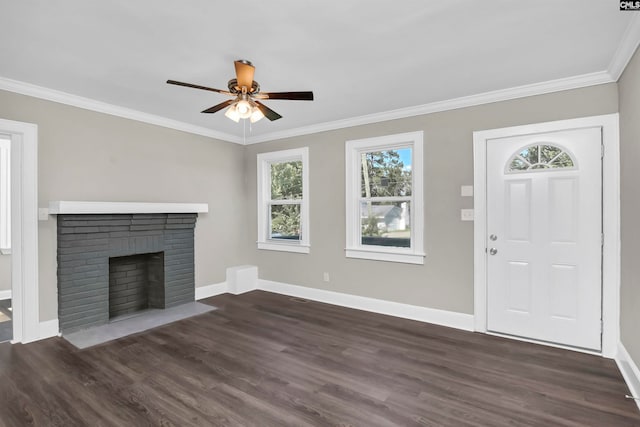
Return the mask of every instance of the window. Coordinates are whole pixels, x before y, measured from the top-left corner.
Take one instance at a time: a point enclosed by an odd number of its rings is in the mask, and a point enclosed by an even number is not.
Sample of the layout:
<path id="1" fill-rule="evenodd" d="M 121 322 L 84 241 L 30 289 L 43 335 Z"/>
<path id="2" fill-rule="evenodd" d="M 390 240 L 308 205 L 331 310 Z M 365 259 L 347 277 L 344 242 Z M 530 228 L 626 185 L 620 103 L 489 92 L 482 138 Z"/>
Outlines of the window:
<path id="1" fill-rule="evenodd" d="M 423 239 L 423 197 L 422 193 L 423 131 L 350 141 L 346 141 L 346 253 L 346 257 L 418 264 L 424 264 Z"/>
<path id="2" fill-rule="evenodd" d="M 546 144 L 534 144 L 524 148 L 514 155 L 512 157 L 508 163 L 509 164 L 507 172 L 510 173 L 525 172 L 544 169 L 575 169 L 575 163 L 570 154 L 563 149 L 554 145 Z"/>
<path id="3" fill-rule="evenodd" d="M 306 253 L 310 252 L 308 198 L 308 148 L 303 148 L 259 154 L 257 159 L 258 165 L 257 175 L 258 179 L 258 248 L 262 249 Z"/>
<path id="4" fill-rule="evenodd" d="M 0 135 L 0 254 L 11 254 L 11 221 L 10 216 L 11 212 L 10 201 L 10 139 Z"/>

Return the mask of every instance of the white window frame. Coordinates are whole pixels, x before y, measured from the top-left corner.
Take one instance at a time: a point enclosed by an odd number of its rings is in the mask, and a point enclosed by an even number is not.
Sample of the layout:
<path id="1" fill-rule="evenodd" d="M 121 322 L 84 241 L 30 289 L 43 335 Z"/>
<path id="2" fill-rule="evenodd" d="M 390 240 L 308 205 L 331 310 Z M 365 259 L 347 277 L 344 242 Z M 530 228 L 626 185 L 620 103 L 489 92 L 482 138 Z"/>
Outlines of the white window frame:
<path id="1" fill-rule="evenodd" d="M 424 264 L 424 213 L 423 190 L 423 145 L 424 135 L 423 131 L 411 132 L 377 137 L 346 141 L 345 147 L 346 169 L 346 244 L 345 253 L 347 258 L 354 258 L 414 264 Z M 365 152 L 393 150 L 400 148 L 412 148 L 412 194 L 410 214 L 411 218 L 411 248 L 404 248 L 368 245 L 361 245 L 361 225 L 360 210 L 361 188 L 361 154 Z"/>
<path id="2" fill-rule="evenodd" d="M 10 149 L 11 141 L 9 136 L 0 135 L 0 254 L 5 255 L 11 254 L 11 192 L 10 173 L 11 156 Z"/>
<path id="3" fill-rule="evenodd" d="M 257 245 L 258 249 L 302 253 L 310 253 L 309 198 L 309 163 L 308 146 L 303 148 L 284 150 L 258 154 L 257 159 L 257 196 L 258 236 Z M 302 161 L 302 181 L 303 191 L 300 213 L 301 239 L 296 241 L 275 239 L 270 239 L 270 223 L 269 206 L 271 202 L 271 164 L 283 162 Z"/>

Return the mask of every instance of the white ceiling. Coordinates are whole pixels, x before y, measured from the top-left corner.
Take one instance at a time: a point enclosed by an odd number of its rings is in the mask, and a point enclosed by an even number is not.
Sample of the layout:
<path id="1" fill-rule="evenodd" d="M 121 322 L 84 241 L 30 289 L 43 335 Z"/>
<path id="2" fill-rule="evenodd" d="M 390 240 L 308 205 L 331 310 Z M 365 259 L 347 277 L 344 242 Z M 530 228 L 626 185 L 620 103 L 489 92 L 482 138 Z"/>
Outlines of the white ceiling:
<path id="1" fill-rule="evenodd" d="M 0 78 L 15 80 L 198 126 L 228 135 L 230 140 L 244 136 L 258 139 L 328 123 L 509 88 L 607 71 L 635 12 L 620 12 L 617 1 L 589 0 L 536 0 L 528 2 L 509 0 L 407 0 L 392 2 L 356 0 L 326 0 L 322 1 L 286 0 L 194 0 L 183 2 L 164 0 L 64 0 L 0 0 Z M 228 99 L 220 94 L 168 85 L 164 81 L 172 79 L 224 89 L 229 79 L 234 77 L 233 60 L 250 59 L 256 67 L 255 78 L 265 92 L 314 90 L 314 102 L 273 100 L 264 102 L 284 117 L 272 123 L 265 119 L 251 126 L 230 121 L 220 112 L 210 116 L 199 111 Z"/>

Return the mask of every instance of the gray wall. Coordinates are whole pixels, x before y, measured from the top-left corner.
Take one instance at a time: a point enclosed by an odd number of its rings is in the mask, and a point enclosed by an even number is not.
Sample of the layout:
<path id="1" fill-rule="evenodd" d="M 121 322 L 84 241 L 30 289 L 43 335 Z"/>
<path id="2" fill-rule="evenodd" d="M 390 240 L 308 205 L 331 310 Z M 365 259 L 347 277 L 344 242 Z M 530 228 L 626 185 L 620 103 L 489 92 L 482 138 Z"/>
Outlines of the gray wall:
<path id="1" fill-rule="evenodd" d="M 243 146 L 225 142 L 12 93 L 0 91 L 0 118 L 38 124 L 38 150 L 39 206 L 45 207 L 53 200 L 171 202 L 203 202 L 209 204 L 209 214 L 200 214 L 196 228 L 195 245 L 196 287 L 225 281 L 225 267 L 246 263 L 239 243 L 248 238 L 244 231 L 244 199 L 237 196 L 244 191 L 242 178 L 243 160 Z M 40 322 L 57 318 L 56 273 L 56 217 L 50 219 L 39 223 L 39 238 Z"/>
<path id="2" fill-rule="evenodd" d="M 460 208 L 472 208 L 472 198 L 460 198 L 460 185 L 473 184 L 472 131 L 618 112 L 617 84 L 598 86 L 461 109 L 298 137 L 249 146 L 244 154 L 247 179 L 247 203 L 249 214 L 248 261 L 259 266 L 260 278 L 434 308 L 466 313 L 473 313 L 473 222 L 460 222 Z M 424 129 L 425 137 L 424 163 L 425 213 L 425 247 L 427 255 L 424 266 L 351 259 L 344 258 L 345 237 L 344 146 L 346 140 L 377 136 Z M 307 255 L 257 250 L 255 246 L 256 233 L 256 153 L 307 146 L 310 153 L 310 177 L 311 253 Z M 327 283 L 322 281 L 323 272 L 329 272 L 331 281 Z"/>
<path id="3" fill-rule="evenodd" d="M 166 202 L 208 202 L 211 213 L 200 216 L 196 229 L 196 287 L 224 281 L 226 267 L 249 263 L 259 265 L 261 278 L 317 288 L 472 314 L 473 302 L 473 223 L 459 221 L 459 209 L 472 207 L 472 199 L 459 197 L 460 185 L 473 183 L 472 132 L 477 130 L 618 112 L 617 84 L 610 84 L 550 94 L 309 135 L 245 147 L 7 92 L 0 91 L 0 117 L 37 124 L 39 128 L 39 205 L 47 207 L 49 200 L 104 200 Z M 425 130 L 425 246 L 427 257 L 424 266 L 344 259 L 344 141 L 348 140 L 416 130 Z M 311 236 L 312 249 L 309 255 L 256 250 L 256 153 L 308 145 L 310 152 Z M 56 226 L 54 217 L 39 224 L 40 288 L 40 321 L 56 318 Z M 330 273 L 330 283 L 322 282 L 322 274 Z"/>
<path id="4" fill-rule="evenodd" d="M 0 291 L 9 290 L 11 289 L 11 255 L 0 255 Z"/>
<path id="5" fill-rule="evenodd" d="M 619 110 L 620 114 L 621 150 L 621 341 L 637 365 L 640 365 L 640 226 L 638 226 L 640 207 L 640 193 L 638 189 L 640 178 L 640 51 L 637 51 L 619 81 Z"/>

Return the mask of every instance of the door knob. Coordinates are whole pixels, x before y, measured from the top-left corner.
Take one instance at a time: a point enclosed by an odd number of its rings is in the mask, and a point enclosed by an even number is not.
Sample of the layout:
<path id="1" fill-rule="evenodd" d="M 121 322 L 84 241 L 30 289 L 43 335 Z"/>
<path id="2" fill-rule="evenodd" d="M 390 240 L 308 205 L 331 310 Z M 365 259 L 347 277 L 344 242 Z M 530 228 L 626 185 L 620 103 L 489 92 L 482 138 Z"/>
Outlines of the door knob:
<path id="1" fill-rule="evenodd" d="M 495 234 L 491 234 L 489 238 L 490 238 L 491 241 L 495 241 L 497 240 L 497 236 Z"/>
<path id="2" fill-rule="evenodd" d="M 490 255 L 496 255 L 498 251 L 497 250 L 496 248 L 491 248 L 489 251 Z"/>

